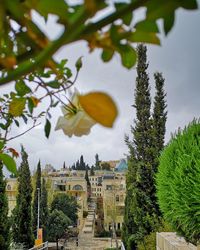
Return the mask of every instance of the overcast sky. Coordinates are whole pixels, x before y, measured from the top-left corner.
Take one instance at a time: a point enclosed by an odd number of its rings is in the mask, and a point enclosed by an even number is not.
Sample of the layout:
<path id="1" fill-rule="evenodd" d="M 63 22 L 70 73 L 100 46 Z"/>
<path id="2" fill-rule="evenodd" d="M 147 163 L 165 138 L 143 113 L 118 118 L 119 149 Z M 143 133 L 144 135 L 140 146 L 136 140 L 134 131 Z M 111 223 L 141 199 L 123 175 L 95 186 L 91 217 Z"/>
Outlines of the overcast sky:
<path id="1" fill-rule="evenodd" d="M 128 70 L 122 67 L 118 56 L 114 57 L 111 62 L 104 64 L 100 58 L 100 52 L 97 50 L 93 53 L 89 55 L 87 45 L 83 41 L 70 46 L 64 47 L 57 52 L 57 58 L 61 59 L 65 58 L 69 58 L 69 66 L 73 66 L 78 57 L 83 56 L 83 66 L 75 86 L 82 92 L 94 90 L 100 90 L 108 92 L 114 99 L 117 103 L 120 113 L 113 129 L 107 129 L 99 125 L 94 126 L 88 136 L 67 138 L 62 131 L 52 131 L 49 139 L 45 138 L 42 126 L 38 127 L 22 137 L 11 142 L 10 145 L 20 151 L 20 143 L 22 143 L 29 155 L 29 161 L 32 171 L 36 166 L 40 158 L 43 167 L 48 163 L 52 164 L 57 169 L 62 167 L 64 160 L 67 165 L 72 165 L 82 154 L 86 162 L 93 165 L 95 160 L 94 155 L 98 152 L 100 160 L 117 160 L 124 157 L 128 152 L 127 147 L 124 142 L 124 134 L 130 134 L 130 126 L 133 122 L 135 115 L 135 110 L 131 106 L 134 101 L 134 94 L 136 73 L 135 69 Z M 166 37 L 162 37 L 162 46 L 148 46 L 149 75 L 151 80 L 152 97 L 154 92 L 154 84 L 152 76 L 155 71 L 161 71 L 166 80 L 165 87 L 167 94 L 168 114 L 167 125 L 166 142 L 170 139 L 170 134 L 175 132 L 179 127 L 183 128 L 186 125 L 195 117 L 199 117 L 200 97 L 200 85 L 199 81 L 200 77 L 200 32 L 199 28 L 200 20 L 200 11 L 187 12 L 179 9 L 176 16 L 176 21 L 173 31 Z M 52 26 L 50 21 L 48 24 L 49 36 L 54 37 L 59 34 L 61 30 Z M 60 106 L 53 113 L 52 126 L 55 127 L 56 121 L 61 112 Z M 21 127 L 22 131 L 26 127 Z"/>

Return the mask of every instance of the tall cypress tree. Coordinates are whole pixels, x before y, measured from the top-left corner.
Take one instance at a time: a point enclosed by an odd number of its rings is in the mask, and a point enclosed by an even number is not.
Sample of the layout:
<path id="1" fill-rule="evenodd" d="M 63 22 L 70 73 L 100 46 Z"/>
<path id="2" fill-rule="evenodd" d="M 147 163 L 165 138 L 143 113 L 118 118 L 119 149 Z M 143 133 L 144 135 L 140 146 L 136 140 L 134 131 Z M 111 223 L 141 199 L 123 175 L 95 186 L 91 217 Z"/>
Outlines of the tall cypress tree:
<path id="1" fill-rule="evenodd" d="M 10 230 L 8 219 L 8 203 L 6 195 L 6 182 L 4 179 L 3 172 L 2 167 L 3 169 L 3 165 L 1 161 L 0 162 L 0 249 L 8 250 L 9 249 L 10 237 L 9 228 Z"/>
<path id="2" fill-rule="evenodd" d="M 150 233 L 153 229 L 157 221 L 153 218 L 156 218 L 156 211 L 154 202 L 154 191 L 153 166 L 154 162 L 153 143 L 153 132 L 151 114 L 151 104 L 149 80 L 147 72 L 148 65 L 146 51 L 147 53 L 147 47 L 141 44 L 137 48 L 138 57 L 137 68 L 136 88 L 135 93 L 135 102 L 133 106 L 136 108 L 136 113 L 135 126 L 130 127 L 133 137 L 132 141 L 126 140 L 129 148 L 130 154 L 128 161 L 127 189 L 126 204 L 124 220 L 123 236 L 128 250 L 132 249 L 136 249 L 137 243 L 143 240 L 144 236 Z"/>
<path id="3" fill-rule="evenodd" d="M 86 165 L 84 161 L 83 155 L 81 155 L 80 160 L 80 170 L 86 170 Z"/>
<path id="4" fill-rule="evenodd" d="M 47 192 L 45 179 L 42 180 L 41 198 L 41 203 L 40 201 L 41 206 L 40 215 L 41 213 L 40 218 L 41 227 L 43 230 L 43 240 L 46 241 L 48 240 L 48 224 L 49 218 L 48 201 L 48 194 Z"/>
<path id="5" fill-rule="evenodd" d="M 99 170 L 100 168 L 100 163 L 99 156 L 97 153 L 95 156 L 95 170 Z"/>
<path id="6" fill-rule="evenodd" d="M 33 231 L 36 237 L 37 233 L 37 227 L 38 211 L 38 191 L 39 193 L 39 198 L 41 201 L 41 165 L 39 160 L 37 167 L 36 176 L 36 182 L 34 196 L 33 204 L 32 208 L 33 214 Z M 40 211 L 41 209 L 41 202 L 40 204 Z M 39 224 L 41 221 L 39 217 L 39 219 Z"/>
<path id="7" fill-rule="evenodd" d="M 32 213 L 31 209 L 32 193 L 31 176 L 28 161 L 28 156 L 23 147 L 22 145 L 21 150 L 22 161 L 19 169 L 18 184 L 18 193 L 16 201 L 16 206 L 14 210 L 14 215 L 13 234 L 13 238 L 16 243 L 23 243 L 27 249 L 33 246 L 34 240 L 32 229 Z"/>
<path id="8" fill-rule="evenodd" d="M 164 147 L 164 143 L 166 128 L 167 113 L 166 108 L 167 107 L 166 100 L 166 94 L 164 90 L 164 84 L 165 80 L 162 75 L 163 74 L 158 72 L 154 74 L 156 92 L 154 100 L 153 119 L 154 140 L 154 146 L 157 152 L 157 155 L 159 155 L 161 151 L 162 151 Z M 157 167 L 155 170 L 156 173 L 157 169 Z"/>

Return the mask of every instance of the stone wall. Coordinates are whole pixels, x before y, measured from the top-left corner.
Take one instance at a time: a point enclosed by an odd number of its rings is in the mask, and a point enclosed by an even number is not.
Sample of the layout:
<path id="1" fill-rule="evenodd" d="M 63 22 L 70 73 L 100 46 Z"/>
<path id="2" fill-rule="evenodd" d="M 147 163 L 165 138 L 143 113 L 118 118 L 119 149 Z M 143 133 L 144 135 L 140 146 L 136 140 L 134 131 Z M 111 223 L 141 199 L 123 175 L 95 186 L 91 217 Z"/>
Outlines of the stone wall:
<path id="1" fill-rule="evenodd" d="M 185 238 L 179 237 L 175 234 L 177 233 L 171 232 L 162 232 L 156 234 L 156 243 L 157 247 L 156 250 L 200 250 L 200 246 L 197 247 L 191 244 L 189 244 L 183 239 Z"/>

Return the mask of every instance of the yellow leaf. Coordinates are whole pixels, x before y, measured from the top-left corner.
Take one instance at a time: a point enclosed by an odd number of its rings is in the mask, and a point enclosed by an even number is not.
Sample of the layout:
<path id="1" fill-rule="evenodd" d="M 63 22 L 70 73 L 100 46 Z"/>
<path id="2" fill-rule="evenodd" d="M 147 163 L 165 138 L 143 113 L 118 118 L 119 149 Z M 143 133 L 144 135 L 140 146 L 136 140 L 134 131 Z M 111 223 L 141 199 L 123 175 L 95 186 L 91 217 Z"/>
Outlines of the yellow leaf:
<path id="1" fill-rule="evenodd" d="M 9 105 L 9 113 L 13 115 L 15 117 L 20 116 L 22 114 L 25 107 L 26 99 L 24 98 L 16 98 L 12 100 Z"/>
<path id="2" fill-rule="evenodd" d="M 97 122 L 106 127 L 113 127 L 113 124 L 118 114 L 118 110 L 116 105 L 112 98 L 107 94 L 102 92 L 92 92 L 85 95 L 80 95 L 79 98 L 80 104 L 87 114 Z"/>
<path id="3" fill-rule="evenodd" d="M 34 105 L 34 107 L 38 107 L 37 106 L 40 101 L 39 99 L 33 96 L 30 97 Z"/>

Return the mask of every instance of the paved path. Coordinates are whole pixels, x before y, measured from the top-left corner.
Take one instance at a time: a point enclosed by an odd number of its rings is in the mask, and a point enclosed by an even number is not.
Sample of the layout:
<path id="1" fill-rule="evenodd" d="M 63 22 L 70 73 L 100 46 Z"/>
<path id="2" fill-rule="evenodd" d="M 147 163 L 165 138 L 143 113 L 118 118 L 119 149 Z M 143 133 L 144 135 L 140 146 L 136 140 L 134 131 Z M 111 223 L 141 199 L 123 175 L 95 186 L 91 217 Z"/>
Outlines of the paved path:
<path id="1" fill-rule="evenodd" d="M 76 239 L 70 240 L 67 243 L 67 247 L 66 244 L 64 250 L 103 250 L 107 248 L 110 248 L 112 243 L 112 247 L 115 247 L 115 243 L 113 239 L 111 244 L 111 238 L 94 238 L 94 233 L 95 213 L 95 203 L 91 203 L 93 204 L 89 204 L 88 215 L 85 220 L 84 223 L 83 227 L 79 234 L 78 239 L 78 246 L 75 244 L 77 244 Z"/>

